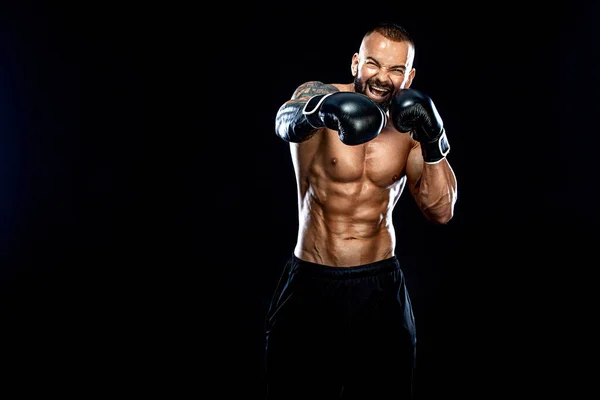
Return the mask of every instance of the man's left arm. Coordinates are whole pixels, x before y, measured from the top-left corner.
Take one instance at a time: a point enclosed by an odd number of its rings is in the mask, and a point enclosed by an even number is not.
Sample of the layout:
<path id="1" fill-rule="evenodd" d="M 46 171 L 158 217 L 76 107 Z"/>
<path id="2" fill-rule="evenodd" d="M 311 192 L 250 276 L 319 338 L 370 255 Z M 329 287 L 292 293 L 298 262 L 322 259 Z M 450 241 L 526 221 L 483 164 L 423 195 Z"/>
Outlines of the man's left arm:
<path id="1" fill-rule="evenodd" d="M 430 164 L 424 163 L 421 153 L 420 146 L 418 142 L 409 154 L 406 170 L 407 180 L 407 184 L 410 191 L 418 206 L 429 220 L 437 223 L 444 224 L 451 220 L 454 214 L 454 208 L 457 198 L 457 183 L 455 175 L 447 159 L 445 158 L 439 162 L 434 164 Z"/>
<path id="2" fill-rule="evenodd" d="M 449 142 L 441 119 L 432 100 L 426 95 L 414 89 L 402 89 L 395 97 L 390 110 L 392 122 L 398 131 L 410 133 L 413 140 L 413 146 L 409 154 L 406 167 L 407 183 L 410 191 L 417 204 L 427 219 L 433 222 L 444 224 L 451 220 L 454 214 L 454 208 L 457 198 L 457 181 L 453 170 L 446 157 L 450 149 Z"/>

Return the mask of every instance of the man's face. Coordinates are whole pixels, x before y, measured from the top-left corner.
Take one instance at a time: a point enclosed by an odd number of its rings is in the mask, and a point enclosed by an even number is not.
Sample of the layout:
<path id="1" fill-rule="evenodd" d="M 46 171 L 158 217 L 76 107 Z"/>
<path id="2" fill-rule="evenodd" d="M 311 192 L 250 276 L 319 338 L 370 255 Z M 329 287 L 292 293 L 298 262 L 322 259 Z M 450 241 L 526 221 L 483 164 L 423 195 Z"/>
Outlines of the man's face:
<path id="1" fill-rule="evenodd" d="M 388 39 L 378 33 L 374 33 L 365 39 L 361 45 L 359 52 L 354 55 L 352 61 L 352 72 L 354 79 L 355 91 L 366 95 L 379 104 L 387 111 L 394 95 L 399 89 L 409 87 L 415 74 L 412 65 L 414 57 L 414 50 L 409 42 L 395 42 Z"/>

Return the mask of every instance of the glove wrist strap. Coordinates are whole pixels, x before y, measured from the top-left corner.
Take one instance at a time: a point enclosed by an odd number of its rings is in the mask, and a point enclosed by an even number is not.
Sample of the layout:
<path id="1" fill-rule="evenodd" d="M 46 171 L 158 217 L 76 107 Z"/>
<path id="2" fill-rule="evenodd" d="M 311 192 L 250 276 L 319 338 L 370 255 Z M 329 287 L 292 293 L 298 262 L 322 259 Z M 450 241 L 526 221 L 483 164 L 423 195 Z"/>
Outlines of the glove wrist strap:
<path id="1" fill-rule="evenodd" d="M 423 156 L 425 163 L 430 164 L 435 164 L 439 162 L 445 158 L 450 151 L 450 147 L 445 130 L 442 128 L 442 133 L 436 141 L 427 143 L 421 143 L 421 147 Z"/>
<path id="2" fill-rule="evenodd" d="M 319 114 L 319 110 L 324 99 L 329 96 L 333 93 L 323 95 L 316 95 L 310 98 L 305 105 L 302 112 L 306 118 L 309 124 L 315 128 L 321 128 L 325 126 L 323 121 Z"/>

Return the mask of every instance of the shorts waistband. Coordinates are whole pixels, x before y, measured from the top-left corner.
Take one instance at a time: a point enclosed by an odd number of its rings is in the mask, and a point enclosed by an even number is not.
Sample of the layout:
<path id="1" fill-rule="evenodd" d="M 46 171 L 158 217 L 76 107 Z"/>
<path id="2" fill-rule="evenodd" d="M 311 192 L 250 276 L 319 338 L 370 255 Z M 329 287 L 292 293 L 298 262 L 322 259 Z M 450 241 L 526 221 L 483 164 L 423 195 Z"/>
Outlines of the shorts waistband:
<path id="1" fill-rule="evenodd" d="M 399 261 L 395 255 L 389 258 L 371 263 L 347 267 L 336 267 L 319 264 L 303 260 L 292 254 L 292 265 L 291 272 L 296 274 L 307 275 L 314 277 L 328 278 L 347 279 L 374 276 L 395 271 L 400 269 Z"/>

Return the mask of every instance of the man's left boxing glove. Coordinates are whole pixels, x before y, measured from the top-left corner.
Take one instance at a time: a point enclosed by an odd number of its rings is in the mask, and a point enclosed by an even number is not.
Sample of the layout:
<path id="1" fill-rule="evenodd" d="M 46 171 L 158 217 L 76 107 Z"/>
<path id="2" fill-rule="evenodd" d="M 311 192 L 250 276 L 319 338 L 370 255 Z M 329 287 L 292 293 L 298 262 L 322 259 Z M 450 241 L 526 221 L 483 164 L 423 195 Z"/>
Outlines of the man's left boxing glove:
<path id="1" fill-rule="evenodd" d="M 285 105 L 279 110 L 276 122 L 276 130 L 278 135 L 286 141 L 295 142 L 300 142 L 309 137 L 309 133 L 317 129 L 325 127 L 337 131 L 340 139 L 345 145 L 356 145 L 364 143 L 377 137 L 385 125 L 387 118 L 385 113 L 379 105 L 365 95 L 353 92 L 336 92 L 313 96 L 304 104 L 300 113 L 298 103 Z"/>
<path id="2" fill-rule="evenodd" d="M 401 132 L 410 132 L 412 138 L 420 142 L 422 151 L 423 158 L 425 163 L 432 164 L 440 162 L 449 153 L 450 147 L 443 124 L 443 122 L 432 100 L 426 95 L 421 92 L 414 89 L 406 88 L 408 89 L 401 89 L 394 98 L 390 107 L 390 117 L 395 128 Z"/>

